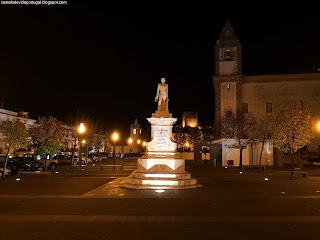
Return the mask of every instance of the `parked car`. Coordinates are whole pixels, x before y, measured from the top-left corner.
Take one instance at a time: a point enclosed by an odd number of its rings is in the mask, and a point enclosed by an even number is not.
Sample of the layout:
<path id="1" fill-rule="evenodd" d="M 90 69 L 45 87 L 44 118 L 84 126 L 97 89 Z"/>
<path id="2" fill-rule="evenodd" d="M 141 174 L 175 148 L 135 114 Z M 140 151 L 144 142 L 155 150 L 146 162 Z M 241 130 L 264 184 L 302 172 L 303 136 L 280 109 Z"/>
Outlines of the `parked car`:
<path id="1" fill-rule="evenodd" d="M 4 176 L 3 175 L 4 168 L 0 162 L 0 177 Z M 11 169 L 10 168 L 6 168 L 5 175 L 11 175 Z"/>
<path id="2" fill-rule="evenodd" d="M 33 158 L 29 157 L 14 157 L 13 160 L 19 165 L 24 166 L 24 164 L 28 166 L 30 171 L 42 171 L 46 168 L 45 167 L 44 163 L 43 163 L 38 160 L 34 160 Z"/>
<path id="3" fill-rule="evenodd" d="M 76 156 L 75 154 L 74 158 L 73 165 L 79 165 L 79 156 Z M 86 164 L 86 160 L 85 156 L 82 156 L 82 163 L 80 164 L 84 165 Z M 93 161 L 89 156 L 87 160 L 88 163 L 92 163 Z"/>
<path id="4" fill-rule="evenodd" d="M 57 165 L 58 165 L 58 161 L 55 159 L 48 159 L 42 158 L 39 160 L 35 160 L 38 162 L 44 165 L 44 168 L 46 164 L 49 167 L 46 169 L 56 169 Z"/>
<path id="5" fill-rule="evenodd" d="M 62 155 L 57 155 L 52 158 L 52 159 L 56 160 L 59 165 L 71 165 L 71 156 L 67 155 L 64 155 L 60 154 Z"/>
<path id="6" fill-rule="evenodd" d="M 320 165 L 320 157 L 316 155 L 317 156 L 313 156 L 307 159 L 307 163 L 308 162 L 314 165 Z"/>
<path id="7" fill-rule="evenodd" d="M 12 158 L 9 158 L 7 162 L 6 171 L 6 175 L 10 173 L 11 175 L 15 175 L 18 174 L 19 171 L 29 171 L 31 170 L 31 166 L 26 163 L 18 161 Z M 5 157 L 0 156 L 0 169 L 2 169 L 2 174 L 3 172 L 5 161 Z"/>
<path id="8" fill-rule="evenodd" d="M 7 157 L 1 156 L 0 157 L 0 176 L 2 177 L 4 169 L 5 158 Z M 8 166 L 6 169 L 5 175 L 11 175 L 11 170 Z"/>

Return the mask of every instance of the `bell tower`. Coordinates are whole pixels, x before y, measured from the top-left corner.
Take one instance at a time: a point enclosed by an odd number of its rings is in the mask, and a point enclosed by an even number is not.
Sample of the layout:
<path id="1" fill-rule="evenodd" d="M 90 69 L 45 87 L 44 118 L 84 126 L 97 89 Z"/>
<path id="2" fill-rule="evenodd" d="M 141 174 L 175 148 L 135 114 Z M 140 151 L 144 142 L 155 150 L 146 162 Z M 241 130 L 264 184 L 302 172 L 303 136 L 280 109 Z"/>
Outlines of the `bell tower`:
<path id="1" fill-rule="evenodd" d="M 241 55 L 242 46 L 240 43 L 238 38 L 235 33 L 233 28 L 228 21 L 223 28 L 219 38 L 216 42 L 215 51 L 215 75 L 221 76 L 230 75 L 235 75 L 242 74 L 242 53 Z"/>
<path id="2" fill-rule="evenodd" d="M 213 78 L 214 82 L 215 94 L 215 121 L 216 129 L 218 129 L 217 125 L 220 121 L 222 116 L 230 111 L 236 114 L 239 109 L 240 109 L 242 100 L 242 81 L 243 77 L 242 72 L 242 44 L 240 44 L 238 37 L 237 37 L 233 28 L 228 20 L 221 32 L 220 36 L 216 42 L 215 51 L 215 75 Z"/>

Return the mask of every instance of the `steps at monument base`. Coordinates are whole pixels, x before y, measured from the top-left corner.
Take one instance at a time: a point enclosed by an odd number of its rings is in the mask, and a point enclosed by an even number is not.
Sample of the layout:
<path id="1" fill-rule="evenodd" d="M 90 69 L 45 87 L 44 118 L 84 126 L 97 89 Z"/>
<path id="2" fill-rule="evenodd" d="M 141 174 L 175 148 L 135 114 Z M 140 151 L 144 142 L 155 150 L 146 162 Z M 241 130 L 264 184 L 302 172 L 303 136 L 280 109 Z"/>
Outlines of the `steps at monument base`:
<path id="1" fill-rule="evenodd" d="M 191 178 L 191 174 L 187 172 L 183 173 L 171 173 L 163 172 L 147 173 L 139 172 L 135 171 L 131 173 L 133 177 L 139 179 L 161 179 L 165 180 L 182 179 L 189 179 Z"/>
<path id="2" fill-rule="evenodd" d="M 161 178 L 153 178 L 149 179 L 145 178 L 136 178 L 131 175 L 125 179 L 125 186 L 129 185 L 128 184 L 132 185 L 149 187 L 154 186 L 160 186 L 177 187 L 186 186 L 197 185 L 197 180 L 192 178 L 184 179 L 171 179 L 165 178 L 167 179 Z"/>
<path id="3" fill-rule="evenodd" d="M 140 185 L 124 183 L 119 185 L 121 186 L 119 187 L 123 187 L 133 189 L 162 189 L 166 190 L 183 189 L 187 189 L 201 187 L 203 186 L 200 184 L 188 185 L 176 186 L 172 186 L 154 185 Z"/>

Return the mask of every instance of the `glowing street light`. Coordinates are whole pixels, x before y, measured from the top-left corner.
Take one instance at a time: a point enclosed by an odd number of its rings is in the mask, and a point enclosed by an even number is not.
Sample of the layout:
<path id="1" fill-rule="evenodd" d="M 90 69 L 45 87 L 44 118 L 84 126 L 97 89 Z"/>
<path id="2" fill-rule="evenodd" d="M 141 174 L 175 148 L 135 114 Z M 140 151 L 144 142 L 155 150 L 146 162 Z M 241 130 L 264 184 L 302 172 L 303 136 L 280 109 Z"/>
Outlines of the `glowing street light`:
<path id="1" fill-rule="evenodd" d="M 117 141 L 119 137 L 119 134 L 115 132 L 114 134 L 113 132 L 112 139 L 115 141 Z"/>
<path id="2" fill-rule="evenodd" d="M 85 141 L 85 140 L 82 141 L 83 135 L 85 133 L 86 129 L 85 125 L 83 124 L 85 123 L 80 123 L 78 130 L 79 136 L 79 142 L 80 142 L 84 143 L 82 142 Z M 81 171 L 82 155 L 82 145 L 83 144 L 79 144 L 79 165 Z"/>
<path id="3" fill-rule="evenodd" d="M 85 144 L 86 142 L 86 140 L 83 140 L 82 143 Z"/>
<path id="4" fill-rule="evenodd" d="M 318 129 L 320 132 L 320 121 L 318 124 Z"/>
<path id="5" fill-rule="evenodd" d="M 128 139 L 129 151 L 129 159 L 131 156 L 131 145 L 133 141 L 132 138 L 130 138 Z"/>
<path id="6" fill-rule="evenodd" d="M 78 131 L 81 135 L 82 134 L 84 133 L 86 129 L 85 128 L 84 123 L 80 123 L 80 125 L 78 129 Z"/>
<path id="7" fill-rule="evenodd" d="M 115 152 L 115 148 L 116 142 L 119 138 L 119 134 L 116 132 L 115 131 L 112 135 L 112 138 L 114 142 L 113 149 L 113 156 L 114 160 L 113 164 L 114 166 L 116 162 Z M 114 167 L 115 170 L 115 165 Z"/>
<path id="8" fill-rule="evenodd" d="M 141 142 L 138 138 L 137 142 L 138 146 L 138 157 L 140 153 L 140 144 Z"/>
<path id="9" fill-rule="evenodd" d="M 143 142 L 143 146 L 146 146 L 146 142 Z"/>

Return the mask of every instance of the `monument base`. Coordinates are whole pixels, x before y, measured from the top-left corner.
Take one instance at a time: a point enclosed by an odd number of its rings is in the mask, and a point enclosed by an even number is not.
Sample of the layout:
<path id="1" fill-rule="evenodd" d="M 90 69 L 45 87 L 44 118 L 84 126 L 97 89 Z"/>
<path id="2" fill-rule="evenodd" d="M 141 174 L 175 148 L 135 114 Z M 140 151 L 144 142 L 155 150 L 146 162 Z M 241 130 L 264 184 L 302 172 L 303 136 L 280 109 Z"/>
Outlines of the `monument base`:
<path id="1" fill-rule="evenodd" d="M 146 144 L 147 151 L 146 155 L 138 159 L 138 165 L 137 170 L 133 172 L 130 176 L 126 178 L 120 186 L 135 189 L 183 189 L 201 187 L 201 185 L 197 184 L 197 180 L 192 178 L 191 177 L 190 173 L 185 171 L 185 160 L 181 158 L 180 154 L 176 152 L 177 147 L 177 143 L 172 141 L 172 128 L 177 119 L 172 117 L 168 110 L 164 111 L 157 110 L 154 114 L 153 113 L 151 118 L 147 118 L 151 125 L 151 141 Z"/>
<path id="2" fill-rule="evenodd" d="M 138 168 L 128 177 L 122 182 L 121 187 L 136 189 L 184 189 L 200 187 L 203 185 L 197 184 L 197 179 L 191 178 L 191 174 L 185 171 L 185 159 L 175 158 L 180 156 L 176 154 L 173 156 L 147 156 L 143 158 L 138 159 Z"/>

